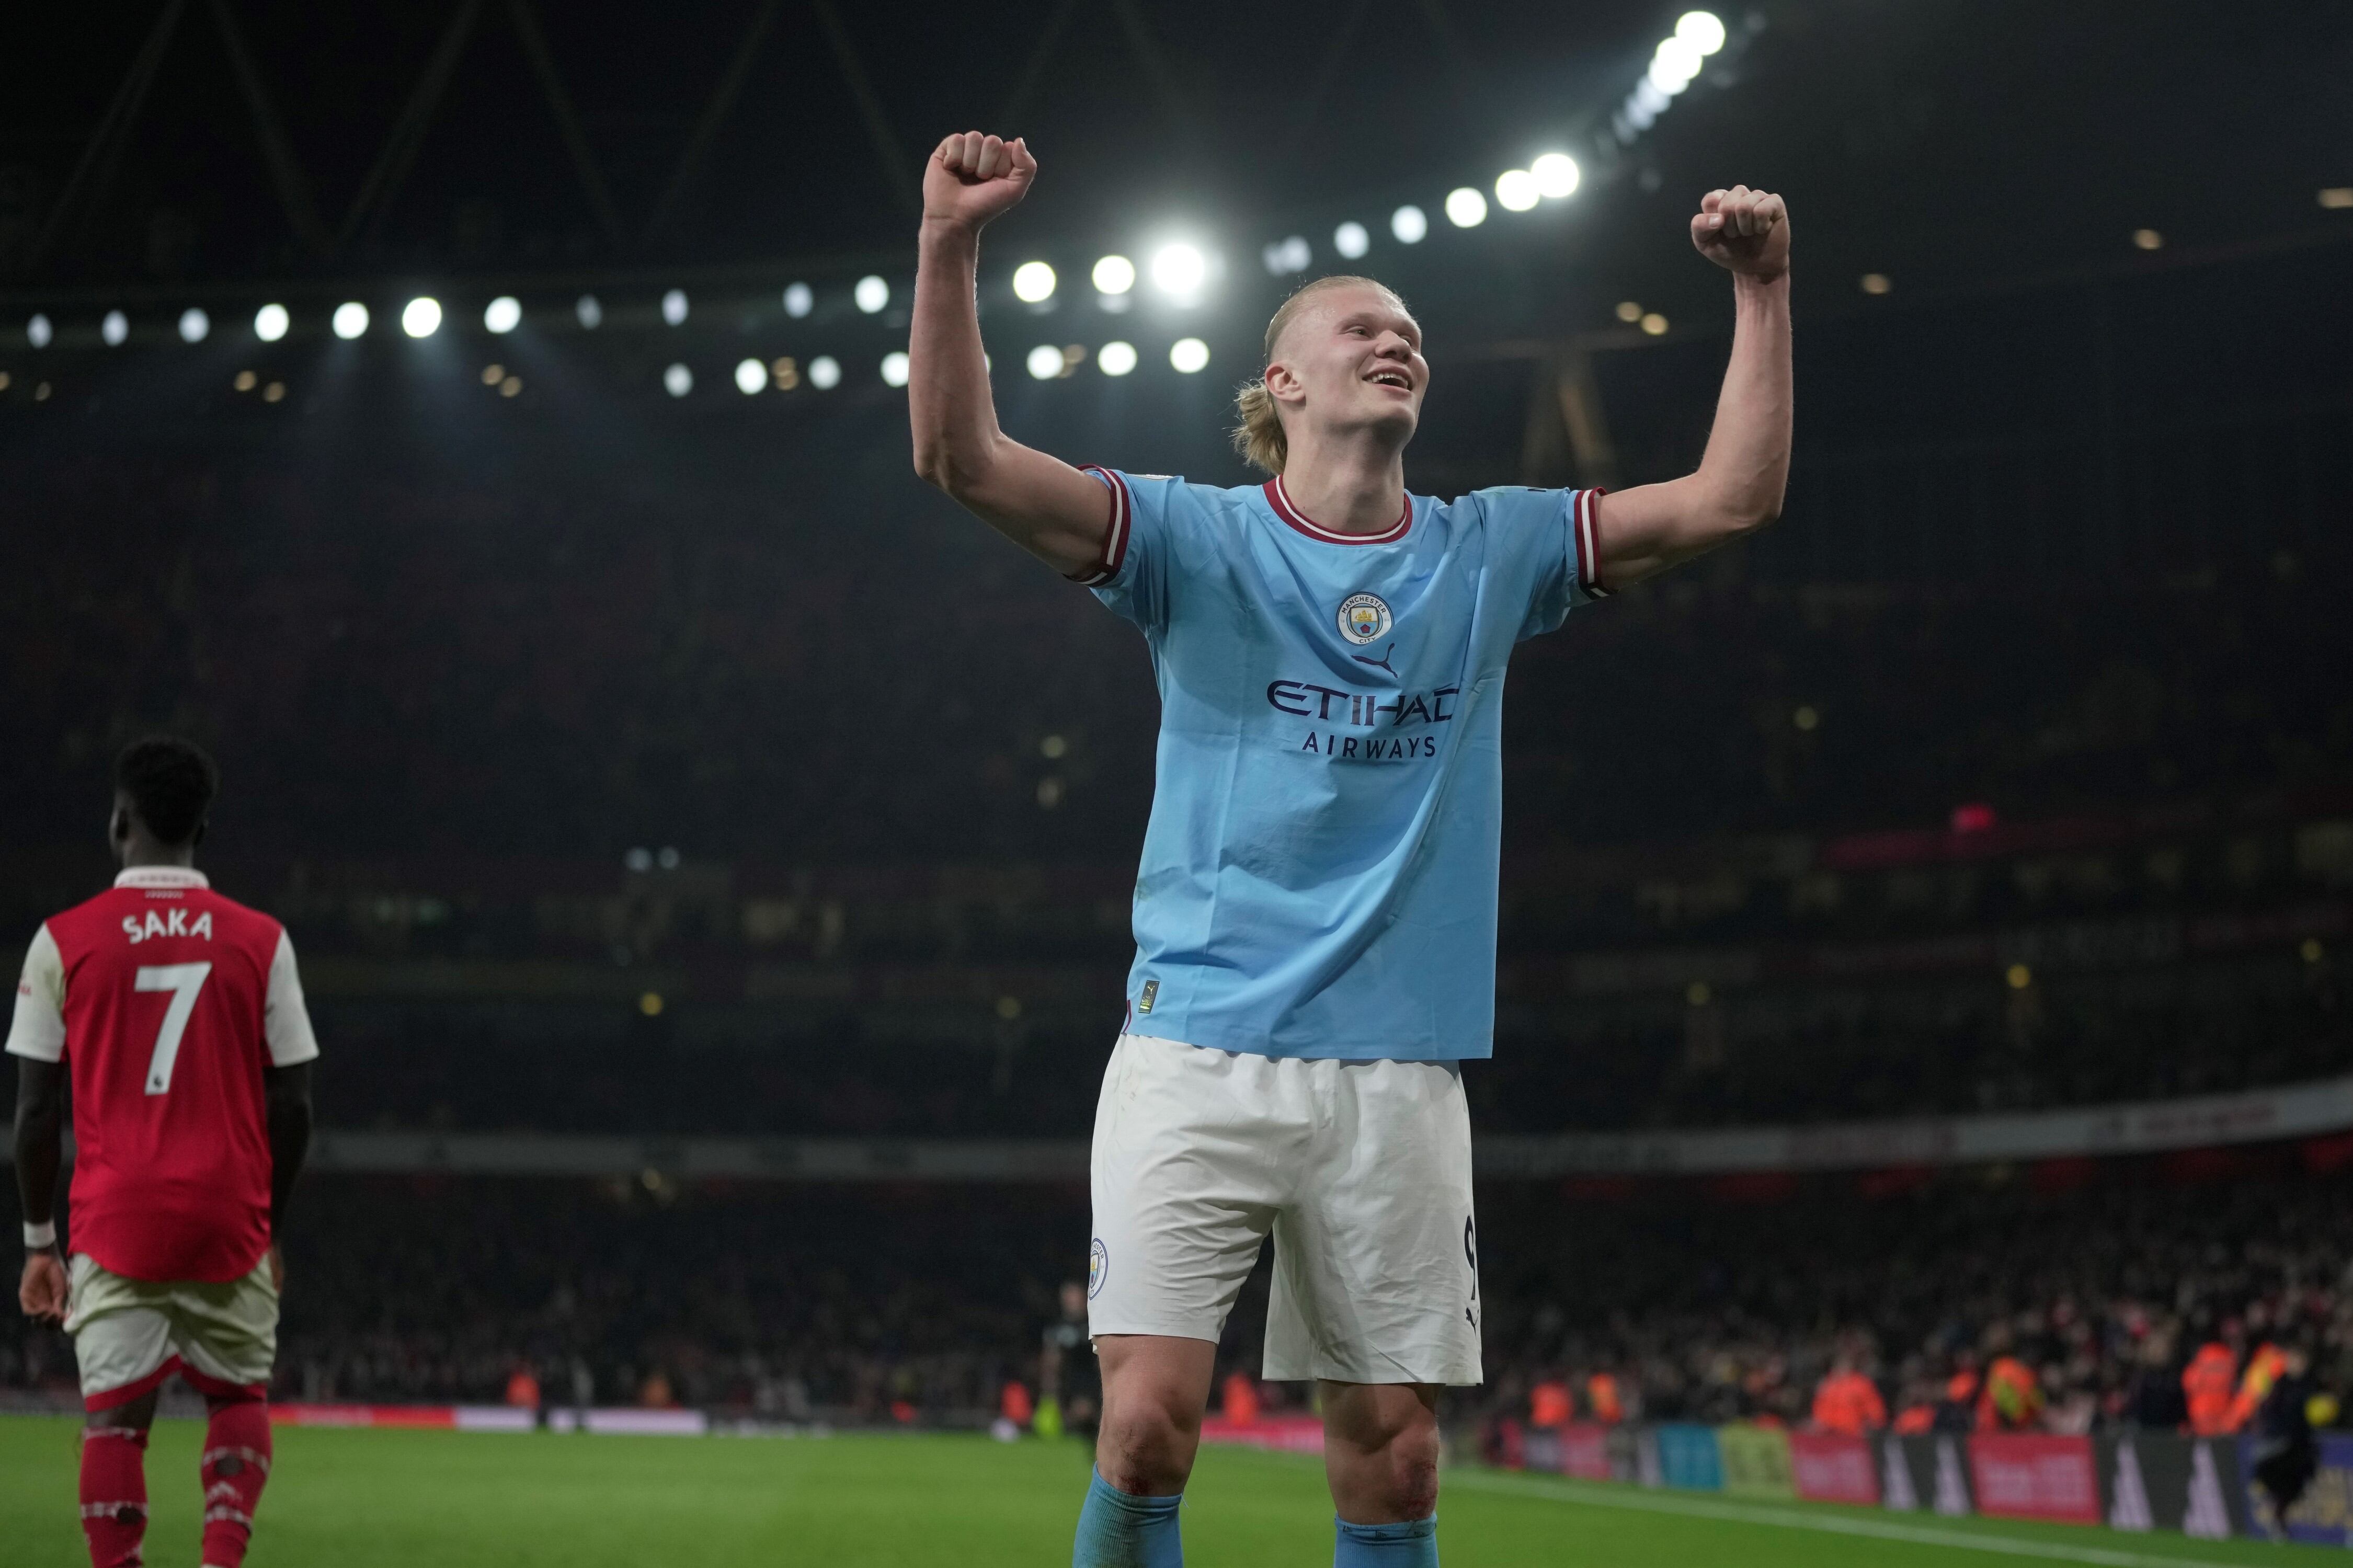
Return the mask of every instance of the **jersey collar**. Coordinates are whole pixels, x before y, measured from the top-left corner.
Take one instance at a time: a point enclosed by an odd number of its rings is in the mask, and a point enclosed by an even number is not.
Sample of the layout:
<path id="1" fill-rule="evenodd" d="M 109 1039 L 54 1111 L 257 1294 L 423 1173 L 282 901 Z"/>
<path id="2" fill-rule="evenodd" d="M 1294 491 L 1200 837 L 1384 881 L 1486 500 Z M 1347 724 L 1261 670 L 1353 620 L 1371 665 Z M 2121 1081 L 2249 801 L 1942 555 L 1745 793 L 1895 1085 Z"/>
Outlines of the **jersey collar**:
<path id="1" fill-rule="evenodd" d="M 1335 531 L 1311 521 L 1293 504 L 1283 486 L 1280 473 L 1261 487 L 1272 510 L 1280 519 L 1298 531 L 1319 542 L 1356 545 L 1391 543 L 1404 538 L 1414 520 L 1411 495 L 1408 492 L 1400 517 L 1394 525 L 1376 534 L 1352 534 Z"/>
<path id="2" fill-rule="evenodd" d="M 191 868 L 165 867 L 139 867 L 122 869 L 112 885 L 116 888 L 142 888 L 208 889 L 209 883 L 205 873 Z"/>

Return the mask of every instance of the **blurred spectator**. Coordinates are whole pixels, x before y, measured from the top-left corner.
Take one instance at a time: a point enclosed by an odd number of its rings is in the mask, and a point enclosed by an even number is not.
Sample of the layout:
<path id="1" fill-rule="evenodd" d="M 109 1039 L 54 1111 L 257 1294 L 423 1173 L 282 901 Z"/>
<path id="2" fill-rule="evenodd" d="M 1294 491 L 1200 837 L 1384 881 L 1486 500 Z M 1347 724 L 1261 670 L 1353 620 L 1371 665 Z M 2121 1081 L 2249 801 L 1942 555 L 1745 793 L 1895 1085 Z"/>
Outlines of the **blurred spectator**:
<path id="1" fill-rule="evenodd" d="M 2223 1436 L 2234 1430 L 2233 1412 L 2236 1356 L 2229 1345 L 2214 1340 L 2200 1345 L 2180 1375 L 2189 1430 L 2200 1436 Z"/>
<path id="2" fill-rule="evenodd" d="M 1820 1430 L 1856 1437 L 1885 1426 L 1887 1419 L 1884 1399 L 1873 1381 L 1856 1367 L 1851 1356 L 1841 1355 L 1817 1387 L 1811 1408 L 1812 1424 Z"/>
<path id="3" fill-rule="evenodd" d="M 2309 1407 L 2318 1393 L 2309 1374 L 2310 1355 L 2300 1343 L 2283 1350 L 2266 1345 L 2272 1355 L 2263 1393 L 2250 1418 L 2253 1436 L 2252 1458 L 2253 1475 L 2272 1502 L 2274 1534 L 2281 1533 L 2278 1523 L 2302 1497 L 2317 1469 L 2317 1447 L 2311 1426 Z"/>

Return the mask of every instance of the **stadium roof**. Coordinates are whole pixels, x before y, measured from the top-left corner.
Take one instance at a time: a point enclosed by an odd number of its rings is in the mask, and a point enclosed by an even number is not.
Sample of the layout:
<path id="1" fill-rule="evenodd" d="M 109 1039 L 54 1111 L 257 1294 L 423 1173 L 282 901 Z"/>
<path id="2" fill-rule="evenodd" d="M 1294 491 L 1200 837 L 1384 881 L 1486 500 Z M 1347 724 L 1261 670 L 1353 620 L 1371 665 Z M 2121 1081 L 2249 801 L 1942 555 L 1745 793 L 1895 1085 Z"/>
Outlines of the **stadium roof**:
<path id="1" fill-rule="evenodd" d="M 1791 190 L 1812 265 L 1916 283 L 2048 270 L 2126 253 L 2141 229 L 2167 243 L 2228 245 L 2343 221 L 2315 196 L 2353 184 L 2353 11 L 2325 4 L 2121 5 L 1776 0 L 1724 13 L 1736 40 L 1653 127 L 1611 155 L 1601 138 L 1680 5 L 1508 5 L 1491 0 L 1346 0 L 1341 5 L 1022 0 L 984 12 L 925 3 L 860 9 L 830 0 L 691 0 L 659 7 L 552 7 L 537 0 L 456 0 L 321 8 L 272 0 L 133 0 L 93 8 L 17 7 L 0 26 L 0 49 L 26 63 L 0 107 L 0 289 L 18 299 L 94 289 L 282 279 L 688 268 L 908 248 L 919 160 L 937 134 L 973 124 L 1028 133 L 1048 174 L 1014 233 L 1077 246 L 1178 220 L 1228 236 L 1241 260 L 1293 231 L 1324 243 L 1344 216 L 1377 224 L 1396 203 L 1488 182 L 1551 145 L 1597 161 L 1579 215 L 1543 232 L 1605 272 L 1638 272 L 1680 241 L 1678 217 L 1697 191 L 1738 178 Z"/>

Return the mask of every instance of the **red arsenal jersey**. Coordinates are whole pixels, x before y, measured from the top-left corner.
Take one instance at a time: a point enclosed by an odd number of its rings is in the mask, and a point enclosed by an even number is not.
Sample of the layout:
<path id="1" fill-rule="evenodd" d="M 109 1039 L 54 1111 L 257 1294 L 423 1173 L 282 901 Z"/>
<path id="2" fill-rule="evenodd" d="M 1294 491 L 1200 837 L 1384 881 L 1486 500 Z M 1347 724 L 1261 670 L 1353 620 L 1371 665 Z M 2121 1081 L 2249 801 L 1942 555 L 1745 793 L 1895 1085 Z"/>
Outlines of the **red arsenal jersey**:
<path id="1" fill-rule="evenodd" d="M 47 921 L 26 959 L 7 1051 L 69 1065 L 76 1152 L 69 1215 L 71 1247 L 115 1274 L 153 1281 L 227 1281 L 252 1270 L 268 1247 L 271 1156 L 267 1136 L 264 1068 L 305 1062 L 318 1055 L 288 939 L 279 921 L 212 892 L 203 873 L 174 867 L 126 869 L 111 890 Z"/>

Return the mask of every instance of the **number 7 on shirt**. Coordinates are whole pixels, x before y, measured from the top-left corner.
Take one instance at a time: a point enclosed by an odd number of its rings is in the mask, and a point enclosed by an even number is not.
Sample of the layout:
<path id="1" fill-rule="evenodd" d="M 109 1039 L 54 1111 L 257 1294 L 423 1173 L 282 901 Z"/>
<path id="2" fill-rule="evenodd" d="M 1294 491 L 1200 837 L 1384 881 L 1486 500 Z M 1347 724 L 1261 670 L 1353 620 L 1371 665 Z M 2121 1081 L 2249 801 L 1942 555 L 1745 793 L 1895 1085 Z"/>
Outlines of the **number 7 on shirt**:
<path id="1" fill-rule="evenodd" d="M 167 1093 L 184 1035 L 202 988 L 213 968 L 210 961 L 177 964 L 142 966 L 134 971 L 135 992 L 173 992 L 157 1037 L 147 1076 L 145 1092 L 151 1096 Z"/>

